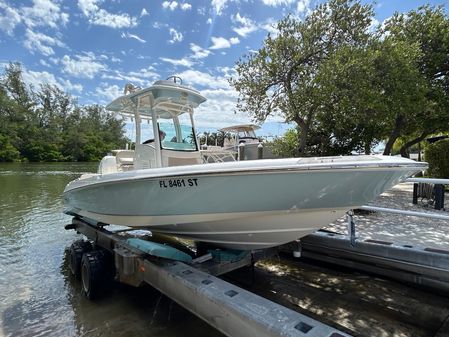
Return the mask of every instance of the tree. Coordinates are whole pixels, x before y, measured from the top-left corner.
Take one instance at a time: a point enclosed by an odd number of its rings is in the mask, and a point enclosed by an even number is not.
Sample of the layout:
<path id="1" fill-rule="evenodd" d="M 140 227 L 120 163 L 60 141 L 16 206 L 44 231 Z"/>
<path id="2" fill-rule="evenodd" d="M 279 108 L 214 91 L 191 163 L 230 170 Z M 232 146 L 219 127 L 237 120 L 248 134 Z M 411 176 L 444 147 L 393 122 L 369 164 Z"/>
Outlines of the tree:
<path id="1" fill-rule="evenodd" d="M 396 13 L 392 18 L 388 20 L 382 33 L 388 35 L 388 39 L 409 44 L 416 44 L 421 52 L 417 62 L 418 70 L 424 79 L 427 90 L 425 97 L 427 101 L 425 105 L 414 119 L 409 122 L 408 129 L 400 134 L 406 139 L 400 150 L 401 156 L 408 156 L 408 148 L 420 142 L 429 135 L 438 132 L 443 132 L 449 130 L 449 52 L 449 20 L 442 6 L 434 8 L 427 5 L 404 14 Z"/>
<path id="2" fill-rule="evenodd" d="M 385 109 L 381 108 L 380 94 L 382 90 L 382 80 L 377 76 L 376 67 L 376 60 L 382 55 L 378 50 L 378 46 L 373 40 L 366 46 L 345 46 L 336 51 L 332 57 L 321 64 L 317 78 L 320 88 L 319 99 L 323 108 L 317 113 L 316 120 L 311 131 L 311 137 L 310 144 L 315 155 L 346 155 L 354 151 L 369 154 L 373 146 L 375 146 L 383 136 L 382 131 L 385 127 Z"/>
<path id="3" fill-rule="evenodd" d="M 284 117 L 286 122 L 295 122 L 300 130 L 297 154 L 305 155 L 309 131 L 317 112 L 321 107 L 321 103 L 317 98 L 320 89 L 316 79 L 317 72 L 321 63 L 333 55 L 338 48 L 346 45 L 350 46 L 365 45 L 369 35 L 368 31 L 373 15 L 372 7 L 353 0 L 332 0 L 319 6 L 302 21 L 288 16 L 277 24 L 278 36 L 267 35 L 263 47 L 253 54 L 248 55 L 236 63 L 237 77 L 230 80 L 231 84 L 239 93 L 238 109 L 248 112 L 256 121 L 264 121 L 269 114 L 279 113 Z"/>
<path id="4" fill-rule="evenodd" d="M 124 136 L 124 122 L 116 119 L 105 111 L 104 107 L 98 105 L 79 107 L 71 96 L 56 86 L 45 84 L 39 85 L 39 90 L 35 91 L 24 83 L 20 64 L 12 63 L 6 67 L 0 82 L 0 161 L 13 161 L 17 160 L 32 161 L 59 161 L 64 160 L 77 161 L 84 160 L 88 161 L 98 160 L 109 151 L 115 148 L 123 148 L 127 140 Z"/>
<path id="5" fill-rule="evenodd" d="M 297 152 L 298 144 L 298 140 L 297 131 L 294 129 L 290 129 L 285 132 L 284 137 L 277 137 L 273 139 L 273 141 L 267 143 L 267 145 L 274 154 L 279 157 L 294 157 Z"/>
<path id="6" fill-rule="evenodd" d="M 429 173 L 432 177 L 445 179 L 449 178 L 449 139 L 444 139 L 436 142 L 432 144 L 428 145 L 425 151 L 425 160 L 429 162 Z"/>

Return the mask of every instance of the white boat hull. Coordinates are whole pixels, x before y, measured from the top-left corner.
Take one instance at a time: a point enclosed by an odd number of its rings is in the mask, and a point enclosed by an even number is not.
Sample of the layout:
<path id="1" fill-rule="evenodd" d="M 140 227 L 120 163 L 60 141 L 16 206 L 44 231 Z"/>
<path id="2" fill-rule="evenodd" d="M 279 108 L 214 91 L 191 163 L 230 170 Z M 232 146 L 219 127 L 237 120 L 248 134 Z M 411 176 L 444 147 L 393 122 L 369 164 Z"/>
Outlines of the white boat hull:
<path id="1" fill-rule="evenodd" d="M 328 224 L 341 216 L 349 209 L 366 204 L 387 189 L 426 166 L 403 158 L 381 157 L 348 157 L 309 159 L 284 159 L 212 164 L 133 171 L 116 174 L 98 175 L 75 181 L 68 185 L 64 193 L 68 213 L 87 217 L 103 223 L 149 228 L 153 231 L 192 239 L 234 249 L 258 249 L 280 245 L 304 236 Z"/>

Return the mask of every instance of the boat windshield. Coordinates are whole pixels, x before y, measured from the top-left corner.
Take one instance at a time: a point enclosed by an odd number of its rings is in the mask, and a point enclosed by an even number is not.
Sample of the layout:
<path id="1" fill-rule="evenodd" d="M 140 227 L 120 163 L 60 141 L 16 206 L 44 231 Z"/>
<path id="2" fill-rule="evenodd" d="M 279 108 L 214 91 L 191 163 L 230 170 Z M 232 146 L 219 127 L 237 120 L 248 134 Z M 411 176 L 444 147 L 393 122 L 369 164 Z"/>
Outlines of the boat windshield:
<path id="1" fill-rule="evenodd" d="M 239 138 L 252 138 L 256 139 L 257 137 L 254 131 L 255 130 L 245 130 L 243 131 L 239 131 L 238 134 Z"/>
<path id="2" fill-rule="evenodd" d="M 193 126 L 191 117 L 189 113 L 183 113 L 183 114 L 167 119 L 161 119 L 158 125 L 159 129 L 164 135 L 161 144 L 162 149 L 174 150 L 181 151 L 197 151 L 197 144 Z"/>

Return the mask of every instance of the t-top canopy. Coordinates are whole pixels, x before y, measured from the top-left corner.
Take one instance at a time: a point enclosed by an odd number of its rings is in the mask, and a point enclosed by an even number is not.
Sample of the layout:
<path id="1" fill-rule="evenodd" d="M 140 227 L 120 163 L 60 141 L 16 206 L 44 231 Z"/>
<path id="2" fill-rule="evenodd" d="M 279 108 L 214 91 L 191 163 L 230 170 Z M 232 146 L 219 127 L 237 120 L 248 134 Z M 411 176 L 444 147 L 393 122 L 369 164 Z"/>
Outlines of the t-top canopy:
<path id="1" fill-rule="evenodd" d="M 160 118 L 169 118 L 180 114 L 186 112 L 192 113 L 194 109 L 200 104 L 207 100 L 196 90 L 174 82 L 166 80 L 156 81 L 152 86 L 147 88 L 138 90 L 132 93 L 121 96 L 116 99 L 106 106 L 107 110 L 119 113 L 125 116 L 133 116 L 137 114 L 142 118 L 151 118 L 153 109 Z"/>
<path id="2" fill-rule="evenodd" d="M 253 131 L 261 128 L 257 125 L 253 124 L 244 124 L 242 125 L 236 125 L 223 128 L 218 131 L 225 132 L 236 132 Z"/>

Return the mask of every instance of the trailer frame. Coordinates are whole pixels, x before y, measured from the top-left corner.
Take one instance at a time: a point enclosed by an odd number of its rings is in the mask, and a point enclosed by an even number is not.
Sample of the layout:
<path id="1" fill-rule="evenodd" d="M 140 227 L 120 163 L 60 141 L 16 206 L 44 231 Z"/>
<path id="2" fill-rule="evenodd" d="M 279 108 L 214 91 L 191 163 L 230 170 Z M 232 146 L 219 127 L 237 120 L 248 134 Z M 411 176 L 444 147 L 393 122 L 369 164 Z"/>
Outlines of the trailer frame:
<path id="1" fill-rule="evenodd" d="M 210 252 L 192 260 L 189 264 L 182 262 L 151 255 L 129 244 L 126 231 L 110 231 L 106 229 L 107 224 L 99 223 L 92 220 L 74 216 L 71 224 L 64 226 L 68 230 L 72 229 L 85 236 L 94 243 L 94 249 L 101 249 L 112 255 L 114 263 L 115 280 L 136 287 L 146 284 L 150 285 L 227 336 L 240 337 L 253 336 L 272 337 L 276 336 L 307 337 L 350 337 L 350 335 L 309 317 L 266 299 L 219 278 L 217 276 L 239 268 L 253 264 L 255 260 L 273 255 L 277 251 L 273 249 L 252 252 L 235 259 L 217 259 Z"/>

